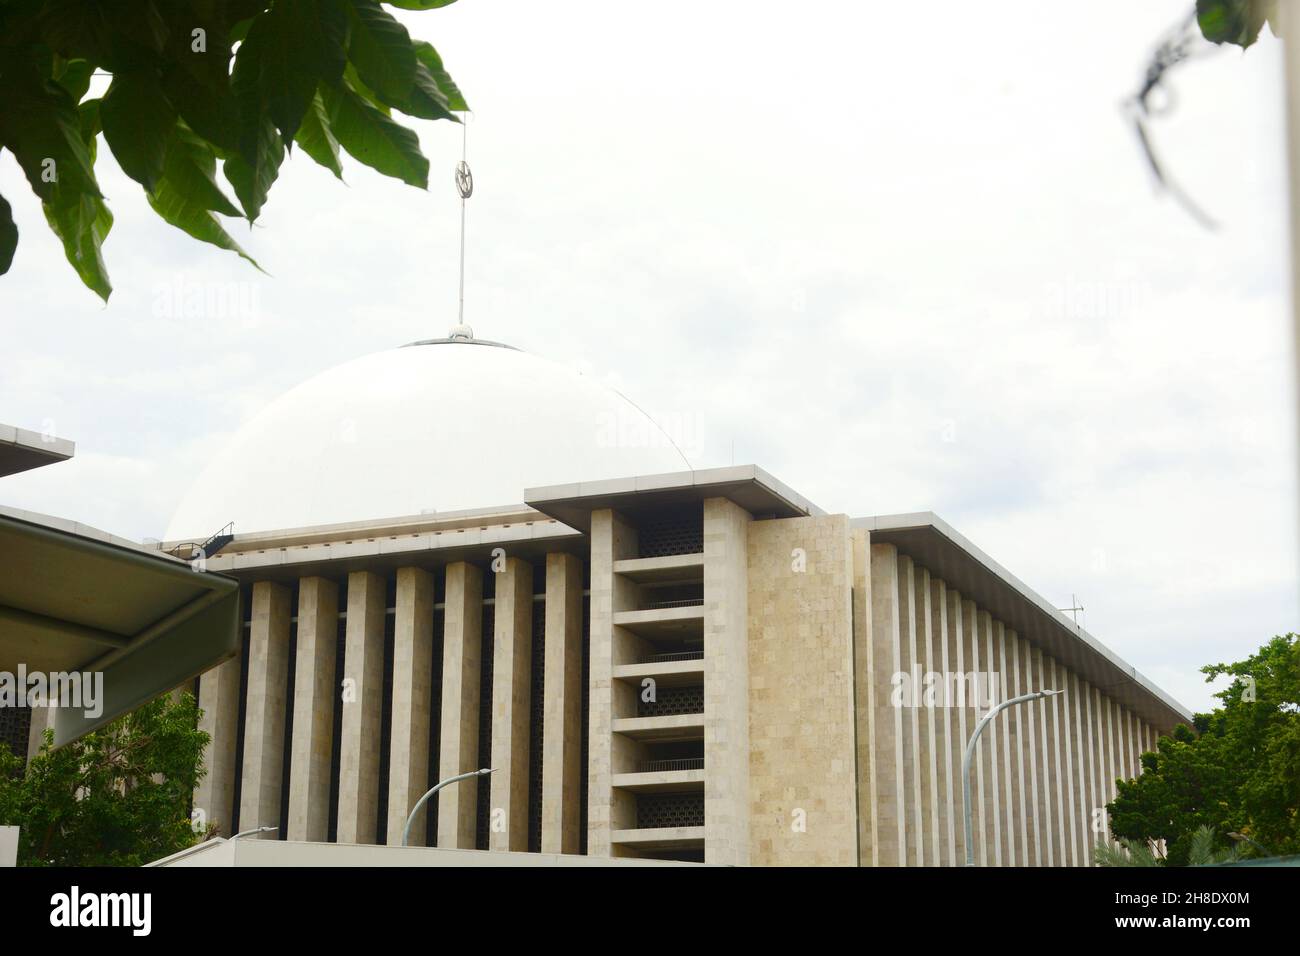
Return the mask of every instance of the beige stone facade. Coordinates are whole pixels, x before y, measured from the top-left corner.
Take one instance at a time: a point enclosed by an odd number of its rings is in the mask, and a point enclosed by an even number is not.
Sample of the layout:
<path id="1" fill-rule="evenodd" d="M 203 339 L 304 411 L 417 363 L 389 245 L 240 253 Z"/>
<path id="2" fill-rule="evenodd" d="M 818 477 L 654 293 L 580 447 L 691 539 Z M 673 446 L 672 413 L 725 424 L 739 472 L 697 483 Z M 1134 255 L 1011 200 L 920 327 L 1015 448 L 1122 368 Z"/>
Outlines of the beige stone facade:
<path id="1" fill-rule="evenodd" d="M 531 490 L 525 507 L 240 535 L 207 566 L 242 579 L 245 589 L 245 651 L 197 681 L 203 726 L 212 738 L 195 806 L 225 834 L 261 825 L 281 828 L 267 839 L 400 844 L 410 806 L 436 781 L 485 766 L 495 773 L 444 789 L 414 822 L 411 843 L 457 849 L 701 861 L 733 865 L 952 866 L 966 858 L 961 757 L 978 720 L 1001 700 L 1046 688 L 1065 693 L 1006 710 L 983 731 L 971 771 L 973 854 L 978 865 L 1086 866 L 1104 835 L 1104 808 L 1118 779 L 1140 772 L 1140 754 L 1187 714 L 1171 700 L 932 514 L 862 518 L 822 512 L 757 468 L 743 467 Z"/>

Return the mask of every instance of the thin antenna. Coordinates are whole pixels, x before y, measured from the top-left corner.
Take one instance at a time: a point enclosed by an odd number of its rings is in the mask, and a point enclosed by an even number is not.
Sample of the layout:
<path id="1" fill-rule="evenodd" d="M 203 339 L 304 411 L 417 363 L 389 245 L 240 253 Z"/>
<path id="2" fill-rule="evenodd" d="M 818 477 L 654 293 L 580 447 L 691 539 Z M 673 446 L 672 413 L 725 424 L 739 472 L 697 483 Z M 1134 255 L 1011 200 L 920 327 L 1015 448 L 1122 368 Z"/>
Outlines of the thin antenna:
<path id="1" fill-rule="evenodd" d="M 460 266 L 459 283 L 459 298 L 458 325 L 464 325 L 464 295 L 466 228 L 466 201 L 473 193 L 473 177 L 467 161 L 467 131 L 469 112 L 465 110 L 462 114 L 462 160 L 457 164 L 455 177 L 458 192 L 461 198 Z"/>
<path id="2" fill-rule="evenodd" d="M 1072 594 L 1071 601 L 1072 606 L 1068 608 L 1057 609 L 1064 613 L 1071 613 L 1073 617 L 1076 628 L 1079 626 L 1079 613 L 1085 610 L 1079 603 L 1076 595 Z"/>

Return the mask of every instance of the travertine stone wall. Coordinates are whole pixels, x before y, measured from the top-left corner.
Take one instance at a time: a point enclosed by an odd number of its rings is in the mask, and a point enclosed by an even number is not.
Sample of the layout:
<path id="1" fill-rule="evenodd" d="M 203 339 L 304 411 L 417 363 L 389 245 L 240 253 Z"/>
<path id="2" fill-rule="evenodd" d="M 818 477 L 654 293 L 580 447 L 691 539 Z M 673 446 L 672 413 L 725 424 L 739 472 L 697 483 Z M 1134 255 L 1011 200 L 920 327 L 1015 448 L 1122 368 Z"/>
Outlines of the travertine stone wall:
<path id="1" fill-rule="evenodd" d="M 709 498 L 703 503 L 704 589 L 704 692 L 705 818 L 705 861 L 729 865 L 746 865 L 751 859 L 750 809 L 750 672 L 748 622 L 748 533 L 752 520 L 750 514 L 726 498 Z"/>
<path id="2" fill-rule="evenodd" d="M 854 727 L 854 659 L 851 598 L 853 572 L 847 517 L 834 516 L 755 521 L 748 528 L 749 699 L 751 846 L 750 862 L 756 865 L 855 865 L 859 862 Z"/>
<path id="3" fill-rule="evenodd" d="M 637 552 L 636 529 L 624 517 L 607 508 L 592 512 L 590 539 L 591 550 L 588 754 L 588 855 L 607 856 L 611 854 L 611 832 L 628 821 L 615 819 L 614 795 L 612 791 L 613 755 L 612 723 L 614 710 L 612 669 L 615 634 L 614 611 L 631 609 L 631 602 L 615 579 L 614 561 L 635 556 Z"/>

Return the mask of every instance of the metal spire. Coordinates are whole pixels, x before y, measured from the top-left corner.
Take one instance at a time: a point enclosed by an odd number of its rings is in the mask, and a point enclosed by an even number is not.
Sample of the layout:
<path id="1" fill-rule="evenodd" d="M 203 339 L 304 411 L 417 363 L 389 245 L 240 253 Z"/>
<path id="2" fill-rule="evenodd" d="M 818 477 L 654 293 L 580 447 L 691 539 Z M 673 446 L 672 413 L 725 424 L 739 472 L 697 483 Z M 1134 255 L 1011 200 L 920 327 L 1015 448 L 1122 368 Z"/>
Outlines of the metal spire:
<path id="1" fill-rule="evenodd" d="M 473 192 L 473 176 L 466 160 L 467 152 L 467 130 L 469 113 L 465 110 L 462 114 L 462 160 L 458 163 L 455 173 L 456 186 L 461 198 L 460 268 L 459 281 L 459 300 L 458 325 L 464 326 L 464 288 L 465 266 L 466 224 L 466 202 Z"/>

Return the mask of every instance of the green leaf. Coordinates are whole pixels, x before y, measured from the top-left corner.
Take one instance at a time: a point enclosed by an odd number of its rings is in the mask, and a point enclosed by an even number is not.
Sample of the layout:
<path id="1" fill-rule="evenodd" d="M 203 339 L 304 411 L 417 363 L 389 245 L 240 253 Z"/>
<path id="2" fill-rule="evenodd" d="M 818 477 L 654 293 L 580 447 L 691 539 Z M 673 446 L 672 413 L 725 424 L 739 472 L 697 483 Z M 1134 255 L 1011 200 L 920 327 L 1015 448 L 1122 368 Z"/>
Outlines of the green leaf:
<path id="1" fill-rule="evenodd" d="M 322 87 L 322 98 L 331 127 L 340 145 L 354 158 L 384 174 L 421 188 L 427 188 L 429 162 L 420 151 L 416 134 L 392 120 L 347 87 L 339 85 Z"/>
<path id="2" fill-rule="evenodd" d="M 15 252 L 18 240 L 18 229 L 12 218 L 11 208 L 8 202 L 0 194 L 0 275 L 7 273 L 11 265 Z"/>
<path id="3" fill-rule="evenodd" d="M 280 135 L 269 121 L 264 121 L 261 127 L 256 163 L 249 163 L 240 152 L 232 155 L 223 163 L 223 173 L 234 188 L 250 224 L 256 220 L 265 204 L 271 187 L 278 176 L 278 170 L 284 159 L 284 146 Z"/>
<path id="4" fill-rule="evenodd" d="M 171 129 L 176 125 L 176 111 L 161 91 L 157 77 L 151 72 L 132 72 L 119 75 L 114 78 L 100 105 L 100 113 L 105 138 L 125 173 L 151 191 L 162 172 L 166 146 Z"/>
<path id="5" fill-rule="evenodd" d="M 270 118 L 262 96 L 263 64 L 267 59 L 265 44 L 269 35 L 263 24 L 267 22 L 267 17 L 258 17 L 236 56 L 232 79 L 232 87 L 240 112 L 239 151 L 226 159 L 223 170 L 228 181 L 232 184 L 251 224 L 259 216 L 284 157 L 284 141 Z"/>
<path id="6" fill-rule="evenodd" d="M 414 10 L 424 10 L 438 8 L 448 6 L 456 0 L 383 0 L 390 5 L 401 9 Z"/>
<path id="7" fill-rule="evenodd" d="M 423 41 L 416 41 L 413 45 L 418 59 L 431 75 L 447 102 L 449 110 L 463 112 L 469 109 L 463 95 L 444 67 L 440 56 L 432 45 Z"/>
<path id="8" fill-rule="evenodd" d="M 190 203 L 203 209 L 215 211 L 227 216 L 238 217 L 243 215 L 222 191 L 215 178 L 216 156 L 208 145 L 190 132 L 177 127 L 168 142 L 163 177 L 167 181 L 170 190 L 181 195 Z"/>
<path id="9" fill-rule="evenodd" d="M 339 144 L 330 127 L 320 95 L 318 94 L 305 115 L 295 140 L 302 148 L 304 152 L 319 164 L 331 170 L 337 178 L 342 179 L 342 169 L 339 156 Z"/>
<path id="10" fill-rule="evenodd" d="M 13 152 L 35 193 L 46 203 L 65 195 L 73 197 L 84 192 L 97 197 L 101 195 L 94 177 L 92 160 L 81 134 L 81 124 L 77 109 L 68 92 L 57 84 L 44 81 L 30 68 L 30 62 L 7 65 L 5 74 L 4 109 L 0 111 L 0 143 Z"/>
<path id="11" fill-rule="evenodd" d="M 209 84 L 179 65 L 174 65 L 164 72 L 162 88 L 188 126 L 205 139 L 224 150 L 233 152 L 239 148 L 240 125 L 239 110 L 227 78 L 222 85 Z"/>
<path id="12" fill-rule="evenodd" d="M 84 193 L 76 196 L 62 195 L 57 201 L 42 203 L 48 224 L 62 242 L 66 256 L 86 286 L 93 290 L 107 303 L 112 290 L 101 252 L 102 244 L 113 224 L 113 217 L 101 197 Z"/>
<path id="13" fill-rule="evenodd" d="M 240 61 L 245 59 L 244 70 L 258 90 L 257 112 L 263 110 L 280 131 L 285 145 L 290 146 L 320 82 L 336 82 L 343 74 L 348 18 L 340 0 L 279 0 L 268 14 L 257 18 L 236 57 L 236 86 L 242 112 L 245 108 L 246 95 L 240 92 Z"/>
<path id="14" fill-rule="evenodd" d="M 416 80 L 410 95 L 404 102 L 394 104 L 396 108 L 409 115 L 424 119 L 433 120 L 448 119 L 454 122 L 460 121 L 450 110 L 450 105 L 447 99 L 424 64 L 420 62 L 417 66 Z"/>
<path id="15" fill-rule="evenodd" d="M 409 34 L 403 26 L 373 0 L 352 0 L 350 7 L 351 30 L 348 57 L 363 81 L 380 99 L 395 104 L 405 101 L 411 91 L 417 62 Z"/>
<path id="16" fill-rule="evenodd" d="M 149 196 L 149 206 L 166 221 L 203 242 L 234 252 L 260 269 L 260 265 L 235 242 L 209 210 L 208 204 L 214 202 L 211 193 L 200 195 L 192 187 L 194 183 L 172 179 L 173 166 L 169 163 L 168 172 Z M 188 159 L 176 159 L 175 164 L 185 177 L 200 173 Z M 212 192 L 218 194 L 216 183 L 212 183 Z M 232 208 L 231 215 L 238 215 L 238 209 Z M 178 152 L 186 152 L 182 145 Z M 228 199 L 225 206 L 231 206 Z"/>
<path id="17" fill-rule="evenodd" d="M 84 59 L 74 59 L 72 60 L 63 60 L 56 69 L 54 78 L 69 94 L 73 102 L 80 102 L 87 92 L 94 69 L 93 64 Z"/>
<path id="18" fill-rule="evenodd" d="M 162 71 L 162 89 L 190 128 L 225 151 L 238 150 L 239 114 L 230 83 L 231 38 L 222 14 L 228 13 L 224 4 L 214 10 L 202 12 L 187 4 L 163 9 L 171 32 L 167 52 L 167 62 Z M 195 30 L 202 30 L 202 43 L 197 43 L 194 36 Z"/>
<path id="19" fill-rule="evenodd" d="M 1196 9 L 1198 23 L 1205 38 L 1216 44 L 1231 43 L 1246 49 L 1256 41 L 1266 21 L 1272 22 L 1276 7 L 1276 0 L 1197 0 Z"/>

